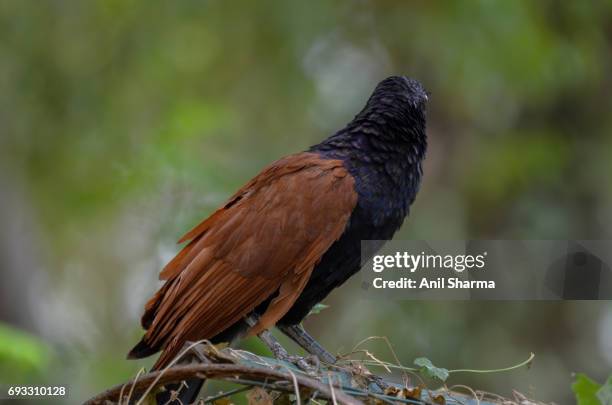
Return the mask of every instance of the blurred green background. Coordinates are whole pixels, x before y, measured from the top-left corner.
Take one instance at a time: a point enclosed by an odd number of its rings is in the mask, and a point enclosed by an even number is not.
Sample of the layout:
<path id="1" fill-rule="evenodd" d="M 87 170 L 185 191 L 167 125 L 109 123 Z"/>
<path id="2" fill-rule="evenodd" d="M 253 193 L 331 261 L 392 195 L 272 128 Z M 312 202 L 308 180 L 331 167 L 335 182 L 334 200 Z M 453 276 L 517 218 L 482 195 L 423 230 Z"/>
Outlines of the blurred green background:
<path id="1" fill-rule="evenodd" d="M 140 336 L 138 320 L 145 299 L 158 287 L 157 272 L 178 249 L 174 241 L 273 159 L 304 149 L 342 127 L 358 111 L 377 82 L 390 74 L 404 74 L 419 79 L 431 93 L 428 115 L 429 150 L 422 189 L 398 238 L 431 239 L 612 239 L 612 1 L 463 1 L 459 2 L 197 1 L 165 2 L 102 0 L 98 1 L 0 1 L 0 383 L 68 384 L 72 403 L 128 378 L 151 361 L 129 362 L 123 357 Z M 332 307 L 306 321 L 306 327 L 332 351 L 347 351 L 369 335 L 387 335 L 405 364 L 422 355 L 446 368 L 498 368 L 521 362 L 532 350 L 537 356 L 532 368 L 496 375 L 455 375 L 448 381 L 511 396 L 513 388 L 541 400 L 571 403 L 572 372 L 585 372 L 601 383 L 612 369 L 612 305 L 608 302 L 485 303 L 481 302 L 371 302 L 359 295 L 359 277 L 324 301 Z M 373 342 L 367 347 L 381 358 L 392 360 L 383 342 Z M 255 341 L 247 347 L 266 353 Z"/>

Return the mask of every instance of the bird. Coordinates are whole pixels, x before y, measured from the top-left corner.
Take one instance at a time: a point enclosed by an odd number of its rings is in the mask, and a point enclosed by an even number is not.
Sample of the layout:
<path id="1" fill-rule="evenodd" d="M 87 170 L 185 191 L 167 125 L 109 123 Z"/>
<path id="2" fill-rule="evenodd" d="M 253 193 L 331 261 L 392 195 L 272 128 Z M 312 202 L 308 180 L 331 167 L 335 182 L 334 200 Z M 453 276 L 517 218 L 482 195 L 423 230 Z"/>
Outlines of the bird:
<path id="1" fill-rule="evenodd" d="M 362 110 L 343 128 L 306 150 L 282 158 L 270 164 L 229 198 L 223 205 L 182 237 L 178 242 L 186 244 L 164 268 L 158 277 L 165 282 L 146 304 L 141 320 L 145 334 L 127 355 L 132 359 L 146 357 L 162 351 L 153 368 L 157 370 L 167 367 L 187 343 L 206 339 L 214 343 L 231 342 L 244 336 L 259 335 L 276 326 L 310 352 L 333 362 L 334 358 L 306 333 L 300 325 L 313 307 L 358 271 L 362 261 L 361 242 L 367 240 L 390 240 L 403 223 L 420 187 L 427 147 L 426 120 L 427 91 L 417 80 L 404 76 L 391 76 L 378 83 Z M 189 398 L 181 397 L 183 403 L 189 403 L 200 388 L 196 380 Z"/>

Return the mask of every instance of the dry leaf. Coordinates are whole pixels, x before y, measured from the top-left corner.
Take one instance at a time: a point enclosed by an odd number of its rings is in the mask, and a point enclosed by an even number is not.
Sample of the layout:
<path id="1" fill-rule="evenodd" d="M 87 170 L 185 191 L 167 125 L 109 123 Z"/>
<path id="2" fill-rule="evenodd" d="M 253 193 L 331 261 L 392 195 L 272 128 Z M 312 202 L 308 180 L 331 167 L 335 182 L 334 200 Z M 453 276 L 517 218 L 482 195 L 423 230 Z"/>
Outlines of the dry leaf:
<path id="1" fill-rule="evenodd" d="M 419 400 L 421 397 L 422 389 L 421 385 L 413 388 L 409 389 L 408 388 L 404 389 L 405 393 L 405 398 L 411 399 L 415 399 Z"/>
<path id="2" fill-rule="evenodd" d="M 384 393 L 385 395 L 390 396 L 397 396 L 397 395 L 400 391 L 397 387 L 393 386 L 389 386 L 385 389 Z"/>
<path id="3" fill-rule="evenodd" d="M 444 396 L 442 395 L 437 395 L 433 397 L 433 402 L 436 404 L 440 405 L 444 405 L 446 404 L 446 400 Z"/>
<path id="4" fill-rule="evenodd" d="M 250 390 L 246 396 L 248 400 L 248 405 L 272 405 L 273 401 L 270 395 L 267 391 L 260 387 L 256 387 Z"/>

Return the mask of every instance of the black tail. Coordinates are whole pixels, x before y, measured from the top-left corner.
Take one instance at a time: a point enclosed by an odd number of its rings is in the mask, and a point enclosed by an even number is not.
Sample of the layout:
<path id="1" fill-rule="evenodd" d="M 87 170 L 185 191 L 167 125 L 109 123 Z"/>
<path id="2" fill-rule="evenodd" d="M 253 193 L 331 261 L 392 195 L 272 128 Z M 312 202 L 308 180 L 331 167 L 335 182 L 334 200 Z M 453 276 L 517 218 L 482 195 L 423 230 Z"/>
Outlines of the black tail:
<path id="1" fill-rule="evenodd" d="M 205 380 L 194 378 L 179 383 L 170 384 L 164 385 L 164 390 L 156 395 L 156 403 L 159 405 L 187 405 L 196 402 L 199 393 Z M 142 339 L 132 348 L 127 357 L 129 359 L 138 359 L 150 356 L 160 351 L 160 348 L 150 346 Z M 156 369 L 154 367 L 152 371 Z"/>
<path id="2" fill-rule="evenodd" d="M 126 357 L 129 359 L 138 359 L 147 357 L 157 353 L 160 349 L 155 347 L 151 347 L 145 342 L 143 337 L 131 350 Z"/>
<path id="3" fill-rule="evenodd" d="M 195 403 L 204 382 L 204 380 L 202 379 L 193 378 L 182 382 L 183 383 L 168 384 L 164 387 L 165 391 L 158 393 L 156 399 L 158 405 L 186 405 Z M 176 400 L 172 400 L 174 395 Z"/>

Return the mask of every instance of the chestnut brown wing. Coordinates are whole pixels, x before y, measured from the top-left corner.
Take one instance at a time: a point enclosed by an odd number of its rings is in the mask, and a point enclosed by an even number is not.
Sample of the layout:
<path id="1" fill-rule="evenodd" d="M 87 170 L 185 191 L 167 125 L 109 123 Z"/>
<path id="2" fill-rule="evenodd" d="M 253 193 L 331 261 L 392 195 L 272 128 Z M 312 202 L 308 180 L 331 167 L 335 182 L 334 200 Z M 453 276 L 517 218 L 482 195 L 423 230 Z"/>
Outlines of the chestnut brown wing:
<path id="1" fill-rule="evenodd" d="M 167 281 L 145 307 L 142 322 L 147 331 L 142 341 L 149 347 L 161 347 L 164 351 L 156 364 L 157 368 L 166 365 L 177 353 L 185 342 L 212 338 L 247 315 L 259 304 L 279 291 L 258 322 L 249 332 L 255 334 L 274 325 L 291 307 L 303 289 L 314 267 L 328 249 L 343 233 L 357 200 L 353 179 L 339 160 L 324 159 L 314 153 L 301 153 L 284 158 L 269 166 L 242 188 L 222 207 L 184 236 L 180 241 L 190 241 L 177 256 L 165 267 L 159 277 Z"/>

